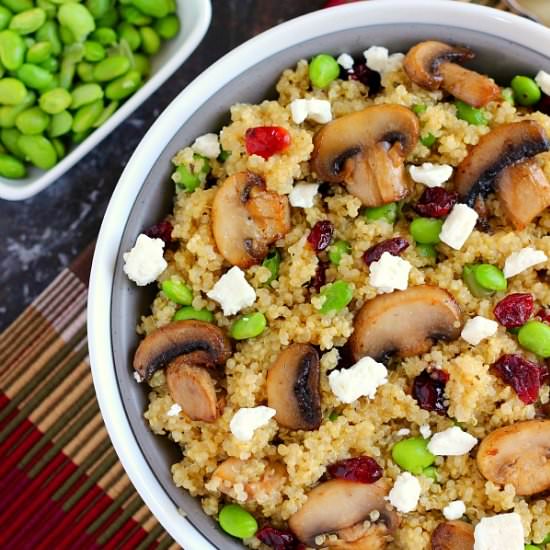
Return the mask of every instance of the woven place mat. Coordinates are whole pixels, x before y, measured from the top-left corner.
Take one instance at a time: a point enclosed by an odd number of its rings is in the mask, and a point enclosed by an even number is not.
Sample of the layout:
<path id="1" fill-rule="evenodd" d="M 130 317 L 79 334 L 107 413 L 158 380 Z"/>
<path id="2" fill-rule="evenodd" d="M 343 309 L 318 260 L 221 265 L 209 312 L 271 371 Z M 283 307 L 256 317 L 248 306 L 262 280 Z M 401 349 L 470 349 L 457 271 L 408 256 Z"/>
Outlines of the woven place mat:
<path id="1" fill-rule="evenodd" d="M 86 328 L 87 285 L 93 249 L 91 245 L 70 268 L 64 270 L 0 337 L 0 457 L 0 549 L 121 549 L 178 548 L 144 504 L 126 475 L 111 445 L 98 408 L 89 367 Z M 497 6 L 501 2 L 488 0 L 482 3 Z"/>

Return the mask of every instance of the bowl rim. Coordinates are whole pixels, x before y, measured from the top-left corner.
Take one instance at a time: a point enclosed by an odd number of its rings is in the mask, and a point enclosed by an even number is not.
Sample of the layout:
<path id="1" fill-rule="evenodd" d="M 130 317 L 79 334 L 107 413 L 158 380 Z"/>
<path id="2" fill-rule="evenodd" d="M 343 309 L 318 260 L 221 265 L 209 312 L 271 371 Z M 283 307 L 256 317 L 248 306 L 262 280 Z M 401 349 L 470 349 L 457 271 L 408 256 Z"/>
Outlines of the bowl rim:
<path id="1" fill-rule="evenodd" d="M 212 9 L 210 0 L 186 0 L 180 13 L 195 13 L 194 20 L 189 32 L 185 35 L 174 39 L 176 53 L 159 67 L 136 93 L 131 96 L 108 120 L 81 143 L 75 146 L 70 153 L 52 168 L 39 174 L 27 183 L 17 186 L 17 180 L 11 180 L 15 183 L 6 183 L 10 180 L 0 177 L 0 199 L 15 201 L 27 199 L 37 194 L 53 183 L 62 176 L 113 131 L 151 96 L 157 91 L 160 87 L 186 60 L 193 52 L 201 42 L 210 24 Z"/>
<path id="2" fill-rule="evenodd" d="M 441 25 L 443 21 L 452 21 L 450 27 L 488 34 L 513 41 L 544 55 L 550 48 L 550 29 L 521 17 L 484 6 L 459 3 L 453 0 L 371 0 L 318 10 L 285 22 L 258 35 L 228 53 L 189 84 L 169 105 L 142 139 L 123 172 L 109 204 L 98 237 L 90 279 L 88 309 L 88 331 L 91 368 L 99 405 L 111 440 L 122 464 L 139 494 L 158 520 L 174 539 L 188 550 L 202 550 L 214 548 L 195 527 L 180 514 L 176 506 L 162 487 L 143 456 L 124 409 L 115 373 L 110 325 L 111 304 L 114 269 L 124 228 L 144 180 L 159 156 L 174 135 L 192 114 L 223 86 L 257 63 L 281 51 L 307 40 L 346 29 L 396 23 Z"/>

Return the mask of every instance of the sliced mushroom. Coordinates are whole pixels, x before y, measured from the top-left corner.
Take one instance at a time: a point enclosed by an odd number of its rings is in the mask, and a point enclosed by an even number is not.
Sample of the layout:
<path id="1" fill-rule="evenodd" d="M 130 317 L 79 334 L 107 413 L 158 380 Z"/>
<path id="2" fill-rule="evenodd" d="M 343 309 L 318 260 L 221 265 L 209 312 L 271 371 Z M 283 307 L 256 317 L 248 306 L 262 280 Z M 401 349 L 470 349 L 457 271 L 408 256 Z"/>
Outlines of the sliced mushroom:
<path id="1" fill-rule="evenodd" d="M 251 172 L 239 172 L 227 178 L 219 188 L 214 199 L 212 209 L 212 229 L 217 248 L 224 258 L 233 265 L 246 268 L 258 263 L 267 255 L 270 245 L 285 235 L 290 229 L 290 209 L 287 197 L 266 190 L 265 182 L 261 177 Z"/>
<path id="2" fill-rule="evenodd" d="M 354 318 L 354 331 L 349 341 L 352 356 L 355 362 L 367 355 L 378 361 L 386 361 L 392 354 L 400 358 L 426 353 L 438 339 L 453 340 L 459 337 L 462 325 L 462 314 L 459 306 L 451 295 L 445 290 L 434 286 L 423 285 L 378 296 L 364 304 Z"/>
<path id="3" fill-rule="evenodd" d="M 382 548 L 397 528 L 399 521 L 397 514 L 390 508 L 385 499 L 388 492 L 388 485 L 381 480 L 373 484 L 367 484 L 339 479 L 334 479 L 322 483 L 309 492 L 306 503 L 289 518 L 289 526 L 302 543 L 315 548 L 326 547 L 328 543 L 317 544 L 316 536 L 336 534 L 342 542 L 354 542 L 357 546 L 347 546 L 356 550 L 370 548 L 366 546 L 358 546 L 363 537 L 371 542 L 373 548 Z M 361 531 L 361 526 L 372 517 L 371 513 L 376 511 L 379 513 L 378 519 L 365 532 Z M 347 548 L 342 544 L 335 543 L 328 548 Z M 353 541 L 345 541 L 356 536 L 361 537 Z"/>
<path id="4" fill-rule="evenodd" d="M 449 521 L 439 524 L 432 534 L 431 541 L 431 550 L 473 550 L 474 546 L 474 530 L 472 525 L 463 521 L 455 520 L 457 521 Z"/>
<path id="5" fill-rule="evenodd" d="M 317 352 L 313 346 L 306 344 L 293 344 L 281 352 L 267 373 L 267 390 L 268 406 L 277 411 L 275 418 L 279 425 L 294 430 L 315 430 L 320 426 L 322 419 L 320 396 L 320 378 L 319 357 Z"/>
<path id="6" fill-rule="evenodd" d="M 512 484 L 518 496 L 530 496 L 550 489 L 550 420 L 531 420 L 520 422 L 500 428 L 492 432 L 484 438 L 480 445 L 477 456 L 477 463 L 480 471 L 485 478 L 499 485 Z"/>
<path id="7" fill-rule="evenodd" d="M 424 88 L 432 91 L 441 88 L 455 97 L 475 107 L 481 107 L 500 97 L 500 88 L 488 77 L 460 66 L 458 63 L 473 59 L 475 55 L 470 49 L 453 46 L 437 41 L 426 41 L 418 44 L 409 50 L 404 61 L 404 70 L 412 81 Z"/>
<path id="8" fill-rule="evenodd" d="M 391 537 L 385 524 L 380 523 L 376 524 L 371 524 L 368 520 L 363 523 L 355 526 L 338 531 L 338 538 L 336 541 L 328 540 L 324 543 L 329 550 L 384 550 Z"/>
<path id="9" fill-rule="evenodd" d="M 362 111 L 343 116 L 327 124 L 317 132 L 314 138 L 314 149 L 311 161 L 312 169 L 320 179 L 335 183 L 343 183 L 351 194 L 360 199 L 365 206 L 378 206 L 399 200 L 405 197 L 410 191 L 410 182 L 404 166 L 405 158 L 412 152 L 418 140 L 419 126 L 417 117 L 408 109 L 399 105 L 378 105 L 369 107 Z"/>
<path id="10" fill-rule="evenodd" d="M 499 176 L 497 183 L 497 197 L 507 218 L 518 231 L 525 228 L 530 222 L 544 211 L 550 204 L 550 184 L 541 168 L 534 159 L 504 169 Z"/>
<path id="11" fill-rule="evenodd" d="M 157 370 L 166 366 L 175 358 L 182 355 L 187 355 L 187 364 L 209 367 L 223 364 L 230 357 L 231 349 L 229 341 L 221 329 L 210 323 L 192 320 L 173 322 L 150 333 L 142 340 L 134 356 L 133 367 L 138 374 L 144 379 L 148 379 Z"/>
<path id="12" fill-rule="evenodd" d="M 463 201 L 470 206 L 474 205 L 478 195 L 484 197 L 492 191 L 498 182 L 498 178 L 504 169 L 522 162 L 538 154 L 550 150 L 550 142 L 543 127 L 535 121 L 529 120 L 499 125 L 486 135 L 481 137 L 477 145 L 472 148 L 469 153 L 457 168 L 455 174 L 455 186 Z"/>

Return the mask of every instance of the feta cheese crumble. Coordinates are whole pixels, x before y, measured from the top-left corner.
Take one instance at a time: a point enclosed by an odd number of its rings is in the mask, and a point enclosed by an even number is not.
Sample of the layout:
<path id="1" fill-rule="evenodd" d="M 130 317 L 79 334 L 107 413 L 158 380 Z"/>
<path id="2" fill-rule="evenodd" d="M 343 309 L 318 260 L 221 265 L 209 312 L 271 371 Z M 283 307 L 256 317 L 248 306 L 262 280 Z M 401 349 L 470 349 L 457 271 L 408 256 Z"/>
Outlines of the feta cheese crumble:
<path id="1" fill-rule="evenodd" d="M 520 516 L 516 513 L 506 513 L 488 517 L 482 518 L 476 526 L 474 530 L 474 550 L 523 550 L 524 546 L 524 531 Z"/>
<path id="2" fill-rule="evenodd" d="M 478 219 L 478 215 L 475 210 L 464 204 L 456 204 L 443 224 L 442 229 L 439 236 L 440 240 L 455 250 L 460 250 L 474 229 Z"/>
<path id="3" fill-rule="evenodd" d="M 379 260 L 371 263 L 369 267 L 369 283 L 383 293 L 389 293 L 395 290 L 407 290 L 409 274 L 412 267 L 410 263 L 397 256 L 392 255 L 388 252 L 384 252 Z"/>
<path id="4" fill-rule="evenodd" d="M 439 187 L 450 179 L 453 172 L 452 166 L 445 164 L 435 164 L 427 162 L 420 166 L 410 165 L 409 168 L 409 172 L 412 178 L 415 182 L 424 184 L 428 187 Z"/>
<path id="5" fill-rule="evenodd" d="M 535 81 L 545 95 L 550 95 L 550 74 L 542 70 L 540 70 L 535 77 Z"/>
<path id="6" fill-rule="evenodd" d="M 238 267 L 234 266 L 221 277 L 207 294 L 207 296 L 221 305 L 224 315 L 232 315 L 253 304 L 256 299 L 256 294 L 254 289 L 247 281 L 242 270 Z"/>
<path id="7" fill-rule="evenodd" d="M 218 135 L 214 133 L 209 133 L 201 136 L 197 138 L 194 142 L 191 147 L 195 153 L 203 156 L 207 158 L 214 159 L 218 157 L 221 152 L 221 148 L 219 142 Z"/>
<path id="8" fill-rule="evenodd" d="M 428 424 L 424 424 L 419 427 L 419 431 L 421 435 L 424 439 L 428 439 L 432 434 L 432 432 L 430 427 Z"/>
<path id="9" fill-rule="evenodd" d="M 123 254 L 124 263 L 123 270 L 129 278 L 139 286 L 144 286 L 155 281 L 160 274 L 166 269 L 167 263 L 163 257 L 163 253 L 165 244 L 163 240 L 159 238 L 151 238 L 144 234 L 140 234 L 138 237 L 134 246 L 130 251 Z"/>
<path id="10" fill-rule="evenodd" d="M 290 206 L 302 208 L 311 208 L 314 204 L 314 198 L 318 191 L 319 184 L 303 183 L 303 182 L 294 185 L 289 195 Z"/>
<path id="11" fill-rule="evenodd" d="M 548 258 L 544 252 L 531 247 L 525 247 L 518 251 L 512 253 L 506 258 L 503 271 L 506 278 L 512 277 L 538 264 L 546 262 Z"/>
<path id="12" fill-rule="evenodd" d="M 309 99 L 295 99 L 290 104 L 290 109 L 293 122 L 297 124 L 303 123 L 305 119 L 308 118 L 318 123 L 323 124 L 332 121 L 331 101 L 314 98 Z"/>
<path id="13" fill-rule="evenodd" d="M 254 434 L 255 430 L 267 424 L 269 421 L 276 413 L 275 409 L 264 406 L 259 406 L 251 408 L 242 408 L 237 411 L 230 421 L 230 429 L 233 435 L 240 441 L 247 441 L 251 440 Z"/>
<path id="14" fill-rule="evenodd" d="M 411 432 L 411 430 L 407 428 L 402 428 L 396 432 L 396 435 L 400 437 L 408 436 Z"/>
<path id="15" fill-rule="evenodd" d="M 421 492 L 421 487 L 417 478 L 408 472 L 402 472 L 396 479 L 392 489 L 390 491 L 387 499 L 399 512 L 406 513 L 414 511 L 417 507 Z"/>
<path id="16" fill-rule="evenodd" d="M 328 375 L 329 385 L 334 395 L 343 403 L 351 403 L 363 396 L 373 399 L 378 387 L 386 383 L 388 373 L 387 368 L 370 357 L 363 357 L 350 368 L 338 370 L 334 370 Z"/>
<path id="17" fill-rule="evenodd" d="M 498 327 L 498 322 L 486 318 L 482 316 L 477 316 L 467 321 L 461 333 L 461 337 L 467 342 L 473 345 L 478 345 L 483 340 L 496 334 Z"/>
<path id="18" fill-rule="evenodd" d="M 346 70 L 349 70 L 353 68 L 354 62 L 353 57 L 350 55 L 346 53 L 342 53 L 337 59 L 337 63 L 343 68 Z"/>
<path id="19" fill-rule="evenodd" d="M 174 403 L 167 412 L 166 415 L 170 417 L 177 416 L 178 416 L 182 409 L 180 405 L 176 403 Z"/>
<path id="20" fill-rule="evenodd" d="M 137 383 L 139 383 L 143 382 L 144 378 L 143 380 L 142 376 L 136 371 L 133 372 L 133 377 Z"/>
<path id="21" fill-rule="evenodd" d="M 395 53 L 390 56 L 387 48 L 378 46 L 372 46 L 363 52 L 366 62 L 368 68 L 381 74 L 394 71 L 401 67 L 405 56 L 401 53 Z"/>
<path id="22" fill-rule="evenodd" d="M 446 519 L 451 521 L 460 519 L 464 514 L 466 510 L 465 503 L 461 500 L 457 500 L 451 501 L 448 505 L 443 508 L 443 514 Z"/>
<path id="23" fill-rule="evenodd" d="M 473 447 L 477 444 L 477 439 L 470 434 L 462 430 L 457 425 L 440 432 L 436 433 L 427 445 L 428 450 L 433 454 L 437 456 L 461 456 L 470 452 Z"/>

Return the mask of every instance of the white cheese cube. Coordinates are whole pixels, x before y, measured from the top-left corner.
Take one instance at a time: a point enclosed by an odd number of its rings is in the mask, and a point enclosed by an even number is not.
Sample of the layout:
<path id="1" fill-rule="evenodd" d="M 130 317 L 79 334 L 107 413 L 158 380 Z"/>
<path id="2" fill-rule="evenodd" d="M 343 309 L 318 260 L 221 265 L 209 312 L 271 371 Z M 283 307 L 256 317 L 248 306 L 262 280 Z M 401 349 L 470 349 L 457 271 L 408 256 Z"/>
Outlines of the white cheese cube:
<path id="1" fill-rule="evenodd" d="M 221 151 L 218 135 L 213 133 L 208 133 L 197 138 L 191 147 L 195 153 L 196 153 L 207 158 L 214 159 L 220 155 Z"/>
<path id="2" fill-rule="evenodd" d="M 138 237 L 134 246 L 130 251 L 123 254 L 124 263 L 123 270 L 129 278 L 139 286 L 144 286 L 155 281 L 160 274 L 166 269 L 167 263 L 163 257 L 163 252 L 165 244 L 163 240 L 158 238 L 153 239 L 144 234 L 140 234 Z"/>
<path id="3" fill-rule="evenodd" d="M 369 267 L 369 283 L 374 287 L 384 293 L 392 292 L 395 290 L 407 290 L 409 274 L 412 267 L 409 262 L 391 254 L 388 252 L 384 252 L 379 260 L 371 263 Z"/>
<path id="4" fill-rule="evenodd" d="M 496 334 L 498 327 L 498 322 L 486 318 L 482 316 L 477 316 L 468 320 L 461 332 L 461 336 L 464 340 L 473 345 L 478 345 L 483 340 Z"/>
<path id="5" fill-rule="evenodd" d="M 523 550 L 524 546 L 524 531 L 521 517 L 516 513 L 506 513 L 488 517 L 482 518 L 476 526 L 474 530 L 474 550 Z"/>
<path id="6" fill-rule="evenodd" d="M 224 315 L 232 315 L 253 304 L 256 299 L 256 294 L 254 289 L 247 281 L 242 270 L 238 267 L 234 266 L 219 279 L 211 290 L 207 292 L 207 296 L 221 305 Z"/>
<path id="7" fill-rule="evenodd" d="M 302 182 L 294 185 L 289 195 L 290 206 L 302 208 L 309 208 L 314 206 L 314 198 L 318 191 L 319 184 L 302 183 Z"/>
<path id="8" fill-rule="evenodd" d="M 511 254 L 506 258 L 503 271 L 506 278 L 512 277 L 538 264 L 546 262 L 548 258 L 544 252 L 530 247 L 526 247 Z"/>
<path id="9" fill-rule="evenodd" d="M 432 438 L 428 444 L 428 450 L 433 454 L 437 456 L 461 456 L 467 454 L 477 443 L 477 439 L 470 434 L 462 430 L 457 425 L 440 432 L 436 433 Z"/>
<path id="10" fill-rule="evenodd" d="M 290 103 L 290 107 L 291 115 L 293 122 L 297 124 L 304 122 L 308 115 L 309 111 L 309 105 L 307 99 L 295 99 Z"/>
<path id="11" fill-rule="evenodd" d="M 170 417 L 177 416 L 178 416 L 182 409 L 180 405 L 176 403 L 174 403 L 167 412 L 166 415 Z"/>
<path id="12" fill-rule="evenodd" d="M 143 380 L 142 376 L 136 371 L 133 372 L 133 377 L 137 383 L 139 383 L 143 382 L 144 378 Z"/>
<path id="13" fill-rule="evenodd" d="M 390 56 L 387 48 L 378 46 L 372 46 L 363 52 L 366 62 L 367 67 L 372 70 L 381 74 L 394 71 L 401 67 L 405 56 L 401 53 L 395 53 Z"/>
<path id="14" fill-rule="evenodd" d="M 251 408 L 242 408 L 237 411 L 230 421 L 230 429 L 233 435 L 240 441 L 247 441 L 251 440 L 254 434 L 255 430 L 267 424 L 269 421 L 276 413 L 275 409 L 264 406 L 259 406 Z"/>
<path id="15" fill-rule="evenodd" d="M 428 187 L 439 187 L 449 180 L 453 172 L 453 167 L 446 164 L 435 164 L 427 162 L 420 165 L 422 166 L 409 165 L 409 172 L 412 178 L 415 182 L 424 184 Z"/>
<path id="16" fill-rule="evenodd" d="M 328 375 L 330 389 L 336 397 L 343 403 L 351 403 L 363 396 L 365 396 L 371 399 L 376 395 L 377 388 L 386 383 L 388 373 L 387 368 L 370 357 L 362 357 L 356 364 L 349 368 L 340 370 L 334 370 Z"/>
<path id="17" fill-rule="evenodd" d="M 461 500 L 456 500 L 451 502 L 443 508 L 443 514 L 446 519 L 450 521 L 457 520 L 461 518 L 464 514 L 466 510 L 465 503 Z"/>
<path id="18" fill-rule="evenodd" d="M 478 215 L 475 210 L 464 204 L 456 204 L 443 224 L 439 238 L 443 242 L 455 250 L 460 250 L 474 229 L 478 219 Z"/>
<path id="19" fill-rule="evenodd" d="M 535 81 L 545 95 L 550 95 L 550 74 L 542 70 L 540 70 L 535 77 Z"/>
<path id="20" fill-rule="evenodd" d="M 332 119 L 331 105 L 330 101 L 313 98 L 308 100 L 308 118 L 318 123 L 323 124 L 330 122 Z"/>
<path id="21" fill-rule="evenodd" d="M 346 53 L 342 53 L 337 59 L 337 63 L 343 68 L 346 70 L 349 70 L 353 68 L 354 62 L 353 57 L 350 55 Z"/>
<path id="22" fill-rule="evenodd" d="M 421 493 L 421 487 L 417 478 L 408 472 L 402 472 L 396 479 L 387 499 L 400 513 L 407 513 L 416 510 Z"/>
<path id="23" fill-rule="evenodd" d="M 428 439 L 432 434 L 432 432 L 430 427 L 428 424 L 424 424 L 419 427 L 419 431 L 421 435 L 424 439 Z"/>

